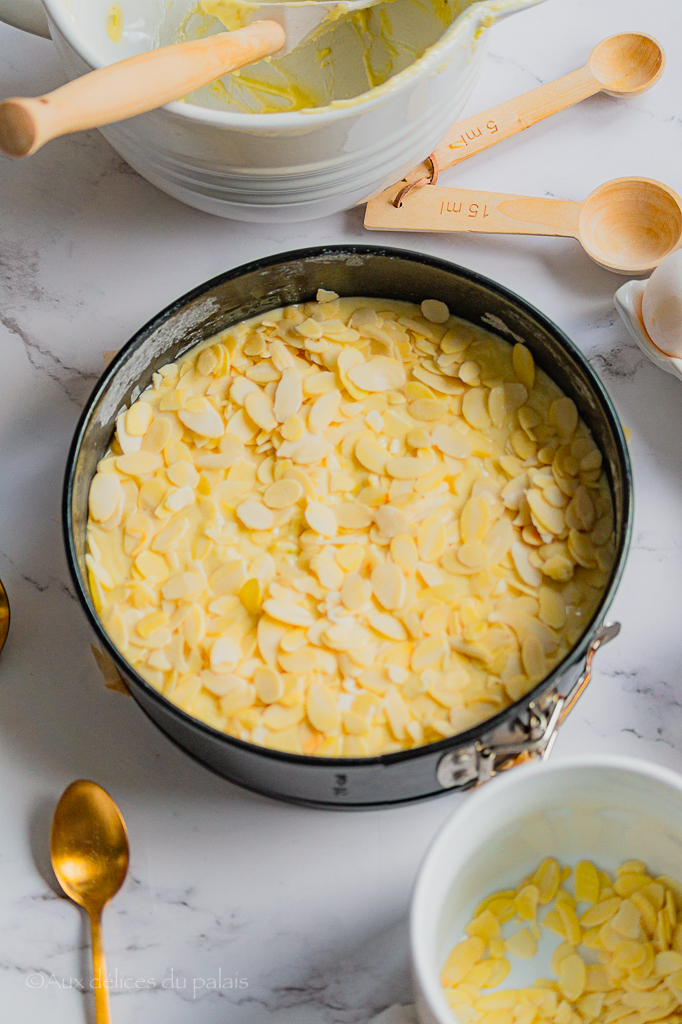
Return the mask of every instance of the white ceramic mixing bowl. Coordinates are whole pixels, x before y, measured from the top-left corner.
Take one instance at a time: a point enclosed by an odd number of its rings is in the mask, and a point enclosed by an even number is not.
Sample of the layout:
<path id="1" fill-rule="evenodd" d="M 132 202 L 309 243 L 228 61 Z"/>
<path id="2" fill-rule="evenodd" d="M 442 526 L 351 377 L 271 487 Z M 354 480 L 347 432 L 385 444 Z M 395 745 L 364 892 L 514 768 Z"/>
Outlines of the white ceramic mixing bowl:
<path id="1" fill-rule="evenodd" d="M 202 107 L 181 101 L 102 129 L 112 146 L 145 178 L 175 198 L 210 213 L 242 220 L 262 222 L 297 222 L 348 209 L 398 180 L 430 153 L 463 108 L 480 72 L 488 40 L 488 27 L 498 18 L 533 5 L 543 0 L 485 0 L 471 4 L 423 56 L 380 86 L 350 100 L 307 111 L 252 114 Z M 45 0 L 44 7 L 39 0 L 0 0 L 0 20 L 53 38 L 69 79 L 149 48 L 164 5 L 160 0 L 118 0 L 126 16 L 139 27 L 127 33 L 123 46 L 108 39 L 105 20 L 112 0 Z"/>
<path id="2" fill-rule="evenodd" d="M 494 891 L 515 886 L 549 855 L 573 867 L 580 859 L 592 859 L 601 869 L 611 872 L 626 859 L 645 860 L 650 872 L 682 879 L 682 776 L 670 770 L 637 759 L 607 755 L 587 755 L 574 758 L 524 766 L 496 779 L 472 796 L 446 823 L 430 847 L 420 871 L 413 899 L 411 919 L 411 943 L 418 1013 L 421 1024 L 454 1024 L 455 1018 L 440 987 L 439 974 L 449 951 L 463 936 L 464 927 L 480 900 Z M 515 987 L 512 976 L 501 987 Z"/>

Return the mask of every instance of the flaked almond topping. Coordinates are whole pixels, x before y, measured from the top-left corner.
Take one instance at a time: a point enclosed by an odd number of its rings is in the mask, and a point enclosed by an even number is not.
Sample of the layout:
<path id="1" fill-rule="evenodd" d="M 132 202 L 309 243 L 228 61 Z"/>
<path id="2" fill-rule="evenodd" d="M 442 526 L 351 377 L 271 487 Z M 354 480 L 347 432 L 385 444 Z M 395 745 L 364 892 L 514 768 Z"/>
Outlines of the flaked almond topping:
<path id="1" fill-rule="evenodd" d="M 86 563 L 94 602 L 114 643 L 150 683 L 190 714 L 242 740 L 300 754 L 367 756 L 440 740 L 483 721 L 525 695 L 572 648 L 608 580 L 613 557 L 613 512 L 600 454 L 573 405 L 536 367 L 529 351 L 457 321 L 437 299 L 419 306 L 382 300 L 334 297 L 273 311 L 231 328 L 154 374 L 151 385 L 116 421 L 115 438 L 91 483 Z M 522 899 L 527 927 L 508 940 L 520 956 L 535 942 L 531 884 Z M 493 968 L 484 968 L 493 980 L 502 972 L 506 940 L 497 936 Z M 560 927 L 574 935 L 577 924 L 563 907 Z M 622 966 L 641 954 L 622 945 L 617 953 Z M 638 943 L 614 930 L 609 942 Z M 626 931 L 634 925 L 623 914 L 617 924 Z M 471 978 L 484 977 L 476 963 Z"/>

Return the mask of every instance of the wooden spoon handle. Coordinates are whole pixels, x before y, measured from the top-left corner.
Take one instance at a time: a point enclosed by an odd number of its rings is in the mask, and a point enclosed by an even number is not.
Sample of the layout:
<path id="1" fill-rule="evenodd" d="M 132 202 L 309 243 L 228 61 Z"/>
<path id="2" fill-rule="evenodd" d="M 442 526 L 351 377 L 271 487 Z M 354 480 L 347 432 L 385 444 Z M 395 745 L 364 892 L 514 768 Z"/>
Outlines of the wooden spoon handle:
<path id="1" fill-rule="evenodd" d="M 148 51 L 84 75 L 46 95 L 35 98 L 11 98 L 0 104 L 0 149 L 9 156 L 20 157 L 30 155 L 51 139 L 67 133 L 98 127 L 149 111 L 181 97 L 231 71 L 275 53 L 285 44 L 285 34 L 281 26 L 273 21 L 261 21 L 237 30 Z"/>
<path id="2" fill-rule="evenodd" d="M 602 90 L 603 86 L 595 77 L 590 67 L 587 65 L 569 74 L 453 125 L 434 151 L 439 171 L 455 165 L 509 137 L 518 133 L 546 118 Z M 415 181 L 431 171 L 427 163 L 422 163 L 405 177 L 407 181 Z"/>
<path id="3" fill-rule="evenodd" d="M 93 970 L 93 982 L 96 1024 L 111 1024 L 107 978 L 106 963 L 102 935 L 101 914 L 93 911 L 89 914 L 91 929 L 91 939 Z"/>
<path id="4" fill-rule="evenodd" d="M 499 233 L 568 236 L 579 238 L 579 220 L 582 204 L 568 201 L 527 197 L 515 195 L 427 185 L 412 193 L 401 208 L 396 208 L 392 201 L 401 189 L 400 183 L 367 203 L 365 228 L 380 230 L 407 230 L 418 231 Z"/>

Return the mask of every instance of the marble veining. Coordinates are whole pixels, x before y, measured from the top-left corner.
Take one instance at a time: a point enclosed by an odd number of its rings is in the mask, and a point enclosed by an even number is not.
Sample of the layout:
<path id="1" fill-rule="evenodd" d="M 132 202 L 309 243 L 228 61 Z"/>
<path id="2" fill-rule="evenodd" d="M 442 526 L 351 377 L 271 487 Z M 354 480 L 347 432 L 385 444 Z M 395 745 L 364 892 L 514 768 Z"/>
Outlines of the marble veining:
<path id="1" fill-rule="evenodd" d="M 628 753 L 682 769 L 682 632 L 678 625 L 682 566 L 682 391 L 679 382 L 645 360 L 614 311 L 613 295 L 623 279 L 595 266 L 572 239 L 365 233 L 360 209 L 314 223 L 278 226 L 229 223 L 184 207 L 157 191 L 121 161 L 96 131 L 56 141 L 26 162 L 0 161 L 0 382 L 0 573 L 13 605 L 11 632 L 0 666 L 0 1018 L 10 1024 L 27 1020 L 91 1024 L 87 931 L 77 908 L 56 894 L 47 856 L 49 824 L 57 796 L 74 777 L 93 777 L 113 793 L 127 820 L 133 845 L 130 877 L 104 918 L 115 1024 L 368 1024 L 415 1024 L 411 1009 L 407 920 L 411 887 L 422 855 L 440 823 L 465 797 L 454 794 L 418 806 L 348 815 L 290 807 L 239 790 L 195 765 L 154 730 L 130 698 L 106 689 L 88 646 L 93 638 L 72 592 L 61 547 L 60 500 L 65 456 L 83 404 L 102 368 L 102 353 L 119 347 L 162 308 L 203 281 L 244 262 L 298 246 L 357 241 L 417 249 L 473 268 L 516 291 L 552 318 L 583 350 L 602 379 L 631 435 L 636 511 L 632 551 L 610 616 L 623 624 L 619 638 L 597 655 L 594 680 L 559 735 L 556 755 L 593 750 Z M 629 174 L 658 178 L 682 193 L 679 98 L 682 87 L 682 12 L 676 0 L 549 0 L 494 28 L 490 57 L 464 115 L 480 111 L 583 65 L 596 42 L 618 31 L 639 30 L 655 35 L 668 51 L 665 75 L 650 92 L 627 101 L 599 95 L 442 174 L 443 184 L 581 200 L 603 181 Z M 0 95 L 38 94 L 64 81 L 52 44 L 3 27 L 0 31 Z"/>

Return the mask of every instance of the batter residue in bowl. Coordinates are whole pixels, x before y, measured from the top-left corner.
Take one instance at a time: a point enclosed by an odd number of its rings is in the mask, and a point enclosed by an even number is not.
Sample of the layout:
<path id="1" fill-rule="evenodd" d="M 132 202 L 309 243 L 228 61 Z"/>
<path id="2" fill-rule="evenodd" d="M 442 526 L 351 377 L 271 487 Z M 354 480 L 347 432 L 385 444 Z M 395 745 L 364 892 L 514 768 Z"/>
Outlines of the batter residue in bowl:
<path id="1" fill-rule="evenodd" d="M 613 560 L 612 504 L 599 452 L 571 400 L 535 365 L 530 352 L 451 316 L 443 302 L 408 303 L 318 293 L 318 301 L 279 309 L 233 327 L 155 373 L 152 384 L 118 420 L 114 439 L 91 484 L 87 561 L 94 604 L 114 644 L 139 673 L 172 702 L 218 730 L 265 747 L 321 756 L 371 756 L 443 739 L 484 721 L 522 697 L 558 663 L 580 637 L 604 589 Z"/>
<path id="2" fill-rule="evenodd" d="M 470 4 L 472 0 L 386 0 L 374 7 L 332 20 L 318 30 L 311 39 L 286 56 L 267 59 L 233 73 L 190 95 L 187 101 L 214 108 L 265 113 L 305 109 L 355 97 L 383 83 L 415 62 L 444 32 Z M 234 29 L 243 24 L 240 0 L 203 0 L 181 22 L 172 20 L 171 11 L 162 30 L 161 41 L 198 36 L 217 29 Z M 265 3 L 263 17 L 268 16 Z"/>

